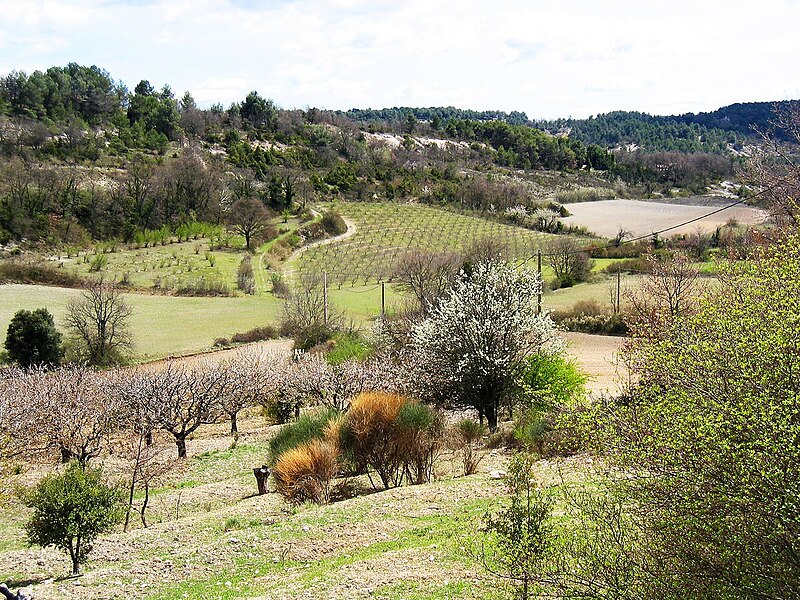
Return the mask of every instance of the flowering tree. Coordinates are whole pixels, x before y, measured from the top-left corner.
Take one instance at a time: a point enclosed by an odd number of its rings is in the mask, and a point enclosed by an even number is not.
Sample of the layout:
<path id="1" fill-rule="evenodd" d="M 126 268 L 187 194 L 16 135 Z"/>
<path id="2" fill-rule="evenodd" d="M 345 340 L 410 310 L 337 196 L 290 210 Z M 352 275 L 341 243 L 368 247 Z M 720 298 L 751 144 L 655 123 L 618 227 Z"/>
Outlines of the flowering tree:
<path id="1" fill-rule="evenodd" d="M 49 371 L 39 368 L 25 370 L 9 371 L 7 377 L 0 377 L 0 433 L 7 441 L 3 449 L 3 455 L 36 458 L 49 456 L 54 451 L 59 452 L 63 463 L 75 459 L 83 465 L 100 454 L 107 446 L 110 435 L 118 429 L 123 410 L 122 402 L 108 383 L 113 375 L 100 373 L 84 367 L 68 367 Z"/>
<path id="2" fill-rule="evenodd" d="M 413 329 L 406 355 L 411 380 L 416 392 L 424 399 L 456 408 L 474 407 L 487 421 L 492 430 L 496 429 L 500 403 L 515 388 L 524 358 L 535 352 L 555 353 L 563 350 L 563 342 L 555 335 L 555 328 L 548 315 L 536 315 L 536 300 L 542 284 L 537 273 L 527 269 L 517 269 L 499 261 L 478 262 L 469 274 L 462 273 L 451 291 L 432 311 L 430 315 Z"/>

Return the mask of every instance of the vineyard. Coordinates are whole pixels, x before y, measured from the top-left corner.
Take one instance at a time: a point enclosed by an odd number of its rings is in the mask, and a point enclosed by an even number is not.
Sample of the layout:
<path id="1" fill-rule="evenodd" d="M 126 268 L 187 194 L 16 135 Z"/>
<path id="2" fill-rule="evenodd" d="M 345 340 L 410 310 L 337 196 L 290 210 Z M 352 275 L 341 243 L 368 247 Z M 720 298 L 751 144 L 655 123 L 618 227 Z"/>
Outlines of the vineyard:
<path id="1" fill-rule="evenodd" d="M 513 258 L 522 259 L 532 256 L 555 236 L 480 218 L 464 215 L 418 204 L 348 202 L 338 204 L 335 209 L 356 226 L 356 234 L 333 243 L 311 247 L 298 257 L 294 270 L 302 275 L 327 272 L 329 282 L 337 286 L 365 285 L 370 282 L 391 281 L 397 265 L 408 252 L 420 249 L 436 252 L 459 252 L 479 240 L 489 238 L 503 241 Z"/>

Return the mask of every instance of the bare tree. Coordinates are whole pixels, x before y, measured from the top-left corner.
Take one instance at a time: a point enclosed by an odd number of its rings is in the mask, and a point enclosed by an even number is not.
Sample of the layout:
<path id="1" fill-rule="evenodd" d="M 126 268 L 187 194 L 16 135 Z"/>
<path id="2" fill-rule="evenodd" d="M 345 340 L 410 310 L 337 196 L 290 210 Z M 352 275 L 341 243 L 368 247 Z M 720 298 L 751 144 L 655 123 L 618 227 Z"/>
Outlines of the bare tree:
<path id="1" fill-rule="evenodd" d="M 252 240 L 270 231 L 272 227 L 270 224 L 270 213 L 261 201 L 253 197 L 244 197 L 235 201 L 231 207 L 227 216 L 227 222 L 232 229 L 245 237 L 246 245 L 246 249 L 250 249 Z"/>
<path id="2" fill-rule="evenodd" d="M 4 455 L 37 458 L 50 457 L 55 452 L 63 463 L 74 459 L 84 464 L 96 457 L 108 446 L 110 435 L 120 427 L 124 408 L 120 397 L 109 382 L 110 376 L 82 367 L 69 367 L 48 371 L 37 369 L 20 371 L 0 385 L 3 401 L 0 413 L 0 428 L 8 442 L 4 448 Z"/>
<path id="3" fill-rule="evenodd" d="M 128 305 L 119 289 L 112 283 L 100 278 L 89 283 L 80 297 L 68 303 L 65 324 L 72 335 L 78 355 L 92 365 L 104 366 L 121 362 L 132 348 L 133 342 L 129 327 L 132 308 Z"/>
<path id="4" fill-rule="evenodd" d="M 278 390 L 281 370 L 287 362 L 284 358 L 277 359 L 270 355 L 266 357 L 259 353 L 248 350 L 239 350 L 234 357 L 222 362 L 218 367 L 217 386 L 218 390 L 217 397 L 220 409 L 230 418 L 231 434 L 238 435 L 238 413 L 248 407 L 266 403 Z"/>
<path id="5" fill-rule="evenodd" d="M 335 408 L 341 411 L 347 410 L 351 399 L 364 391 L 398 391 L 400 387 L 400 379 L 388 358 L 380 355 L 363 362 L 348 360 L 332 366 L 322 357 L 315 354 L 307 355 L 284 371 L 284 379 L 280 389 L 291 394 L 300 401 Z"/>
<path id="6" fill-rule="evenodd" d="M 401 290 L 411 293 L 419 304 L 419 309 L 423 315 L 427 314 L 437 301 L 449 288 L 458 272 L 461 262 L 455 253 L 437 253 L 419 249 L 408 253 L 401 258 L 393 273 L 393 279 Z"/>
<path id="7" fill-rule="evenodd" d="M 557 279 L 561 285 L 571 285 L 577 282 L 585 281 L 591 269 L 591 262 L 587 253 L 582 251 L 579 245 L 572 239 L 563 236 L 559 236 L 547 244 L 544 256 L 547 264 L 552 268 Z"/>
<path id="8" fill-rule="evenodd" d="M 772 131 L 762 131 L 763 143 L 760 149 L 752 155 L 743 174 L 746 181 L 757 189 L 761 196 L 759 203 L 766 207 L 779 224 L 795 228 L 800 227 L 800 162 L 791 145 L 782 142 Z M 778 113 L 774 125 L 785 132 L 785 136 L 796 143 L 800 143 L 800 107 L 795 103 Z"/>
<path id="9" fill-rule="evenodd" d="M 661 258 L 651 255 L 647 259 L 649 273 L 638 290 L 628 295 L 631 311 L 633 325 L 638 324 L 654 333 L 667 321 L 690 312 L 694 309 L 699 289 L 698 281 L 699 270 L 685 254 L 677 254 L 671 258 Z"/>

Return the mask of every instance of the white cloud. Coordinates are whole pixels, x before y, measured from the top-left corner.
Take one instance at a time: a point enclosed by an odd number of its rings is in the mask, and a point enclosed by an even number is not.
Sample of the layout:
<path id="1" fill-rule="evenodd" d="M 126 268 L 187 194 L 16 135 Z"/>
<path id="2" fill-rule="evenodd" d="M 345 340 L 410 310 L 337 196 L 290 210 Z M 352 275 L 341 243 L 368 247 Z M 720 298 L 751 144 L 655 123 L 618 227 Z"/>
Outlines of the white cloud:
<path id="1" fill-rule="evenodd" d="M 254 88 L 284 106 L 318 105 L 334 108 L 448 104 L 479 109 L 526 110 L 531 117 L 582 116 L 621 108 L 667 113 L 712 109 L 730 102 L 781 98 L 800 87 L 800 81 L 789 65 L 800 49 L 794 29 L 800 17 L 799 2 L 762 0 L 756 10 L 750 2 L 675 0 L 667 6 L 624 0 L 609 4 L 585 0 L 567 3 L 551 0 L 523 3 L 513 0 L 465 1 L 288 0 L 264 3 L 256 1 L 158 0 L 147 2 L 76 0 L 56 2 L 0 0 L 0 29 L 8 33 L 2 38 L 4 67 L 29 70 L 73 61 L 102 66 L 131 86 L 145 77 L 158 86 L 168 82 L 176 91 L 190 89 L 200 103 L 232 102 Z"/>

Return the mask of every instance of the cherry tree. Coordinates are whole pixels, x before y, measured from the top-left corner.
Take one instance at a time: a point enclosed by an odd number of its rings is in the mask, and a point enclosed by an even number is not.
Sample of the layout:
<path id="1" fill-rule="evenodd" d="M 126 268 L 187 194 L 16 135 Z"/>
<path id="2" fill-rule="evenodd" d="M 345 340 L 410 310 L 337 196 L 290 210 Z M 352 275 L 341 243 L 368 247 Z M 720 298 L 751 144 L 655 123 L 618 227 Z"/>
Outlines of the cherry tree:
<path id="1" fill-rule="evenodd" d="M 83 367 L 67 367 L 49 371 L 37 368 L 17 371 L 14 375 L 3 379 L 1 384 L 3 401 L 0 411 L 0 428 L 9 442 L 4 449 L 6 454 L 37 458 L 46 457 L 57 451 L 63 463 L 74 459 L 83 464 L 96 457 L 107 447 L 110 435 L 119 428 L 124 406 L 109 381 L 115 374 L 105 374 Z"/>
<path id="2" fill-rule="evenodd" d="M 533 353 L 556 353 L 563 350 L 563 342 L 557 337 L 554 325 L 547 315 L 537 315 L 537 297 L 542 285 L 538 273 L 524 268 L 517 270 L 508 264 L 494 260 L 476 264 L 469 274 L 462 272 L 449 294 L 434 307 L 429 316 L 413 329 L 405 355 L 410 384 L 421 398 L 453 408 L 475 408 L 481 417 L 485 416 L 491 429 L 497 429 L 498 413 L 501 402 L 513 392 L 525 357 Z"/>

